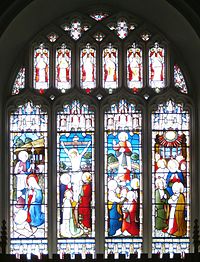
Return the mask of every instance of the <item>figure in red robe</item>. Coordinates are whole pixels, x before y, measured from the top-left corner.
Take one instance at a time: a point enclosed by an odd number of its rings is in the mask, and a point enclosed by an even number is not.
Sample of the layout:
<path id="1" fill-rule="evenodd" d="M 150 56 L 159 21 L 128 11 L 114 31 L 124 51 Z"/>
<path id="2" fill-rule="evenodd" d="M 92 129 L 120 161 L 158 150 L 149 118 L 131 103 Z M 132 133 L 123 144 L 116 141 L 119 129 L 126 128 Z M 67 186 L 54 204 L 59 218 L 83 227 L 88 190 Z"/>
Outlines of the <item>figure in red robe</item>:
<path id="1" fill-rule="evenodd" d="M 131 191 L 130 190 L 127 194 L 127 203 L 124 204 L 123 220 L 122 225 L 122 233 L 125 235 L 139 236 L 139 222 L 137 216 L 138 210 L 138 206 L 135 192 Z"/>
<path id="2" fill-rule="evenodd" d="M 79 215 L 79 219 L 82 226 L 86 229 L 91 229 L 91 207 L 92 193 L 91 174 L 88 172 L 84 172 L 82 178 L 83 182 L 82 189 L 82 193 L 80 199 L 78 210 Z"/>

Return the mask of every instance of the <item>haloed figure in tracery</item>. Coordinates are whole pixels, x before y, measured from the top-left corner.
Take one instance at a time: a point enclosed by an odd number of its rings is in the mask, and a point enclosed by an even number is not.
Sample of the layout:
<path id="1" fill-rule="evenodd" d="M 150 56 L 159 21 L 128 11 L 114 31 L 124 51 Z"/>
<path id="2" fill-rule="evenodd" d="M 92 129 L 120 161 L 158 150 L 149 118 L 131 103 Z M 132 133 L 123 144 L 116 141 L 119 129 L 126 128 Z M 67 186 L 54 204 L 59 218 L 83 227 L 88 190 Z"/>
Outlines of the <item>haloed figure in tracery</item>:
<path id="1" fill-rule="evenodd" d="M 49 76 L 49 53 L 48 49 L 45 48 L 44 44 L 42 44 L 38 47 L 40 48 L 35 49 L 35 55 L 34 59 L 35 69 L 35 85 L 36 89 L 43 88 L 45 89 L 48 88 Z"/>

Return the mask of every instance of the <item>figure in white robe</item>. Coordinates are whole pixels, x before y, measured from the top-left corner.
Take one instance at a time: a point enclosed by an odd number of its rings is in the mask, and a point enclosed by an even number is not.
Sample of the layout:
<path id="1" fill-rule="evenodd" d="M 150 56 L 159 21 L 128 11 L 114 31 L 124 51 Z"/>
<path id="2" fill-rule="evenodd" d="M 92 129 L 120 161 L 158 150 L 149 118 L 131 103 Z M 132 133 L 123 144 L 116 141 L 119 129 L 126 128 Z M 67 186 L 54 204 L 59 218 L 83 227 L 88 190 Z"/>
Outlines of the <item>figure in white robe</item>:
<path id="1" fill-rule="evenodd" d="M 183 193 L 184 189 L 184 187 L 182 183 L 180 182 L 175 182 L 172 187 L 173 195 L 169 198 L 168 203 L 170 206 L 169 221 L 168 230 L 167 232 L 171 235 L 179 237 L 181 237 L 185 235 L 187 231 L 187 227 L 185 217 L 185 198 Z"/>
<path id="2" fill-rule="evenodd" d="M 76 223 L 73 206 L 73 194 L 71 190 L 69 189 L 68 188 L 65 192 L 63 202 L 63 222 L 61 225 L 61 235 L 64 237 L 68 237 L 68 238 L 81 236 L 80 235 L 83 233 L 83 230 L 79 228 L 78 227 Z"/>
<path id="3" fill-rule="evenodd" d="M 130 181 L 131 165 L 131 161 L 132 149 L 131 144 L 128 140 L 128 134 L 125 132 L 120 132 L 118 136 L 119 140 L 119 141 L 118 145 L 114 139 L 113 144 L 113 148 L 116 152 L 116 157 L 117 155 L 119 165 L 118 166 L 118 176 L 119 180 L 123 183 L 125 183 L 128 181 Z"/>
<path id="4" fill-rule="evenodd" d="M 81 153 L 75 148 L 70 149 L 68 150 L 65 145 L 64 142 L 61 142 L 61 146 L 62 145 L 65 152 L 68 156 L 70 160 L 71 164 L 71 170 L 72 172 L 71 181 L 73 189 L 73 197 L 74 201 L 78 202 L 80 195 L 82 187 L 82 175 L 83 173 L 81 169 L 81 161 L 83 156 L 87 151 L 91 143 L 91 141 L 89 141 L 87 145 Z"/>

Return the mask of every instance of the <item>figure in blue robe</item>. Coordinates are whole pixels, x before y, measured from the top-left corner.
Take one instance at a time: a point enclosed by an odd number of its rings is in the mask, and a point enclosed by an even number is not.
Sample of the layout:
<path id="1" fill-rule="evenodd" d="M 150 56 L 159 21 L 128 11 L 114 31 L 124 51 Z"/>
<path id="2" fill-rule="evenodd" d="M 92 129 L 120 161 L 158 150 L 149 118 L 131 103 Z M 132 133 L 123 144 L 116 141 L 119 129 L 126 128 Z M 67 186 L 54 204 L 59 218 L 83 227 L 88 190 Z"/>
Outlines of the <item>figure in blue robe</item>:
<path id="1" fill-rule="evenodd" d="M 184 186 L 184 177 L 182 171 L 181 171 L 178 169 L 179 165 L 177 161 L 174 159 L 170 159 L 168 163 L 168 167 L 169 171 L 166 179 L 166 183 L 167 187 L 166 188 L 170 196 L 174 195 L 173 194 L 172 187 L 175 182 L 181 182 Z"/>
<path id="2" fill-rule="evenodd" d="M 113 202 L 111 205 L 111 203 L 109 204 L 111 207 L 109 211 L 109 236 L 111 236 L 115 235 L 118 229 L 121 229 L 122 225 L 122 215 L 120 211 L 119 203 Z"/>
<path id="3" fill-rule="evenodd" d="M 38 179 L 37 175 L 33 174 L 30 174 L 27 178 L 28 189 L 27 192 L 25 200 L 26 205 L 23 209 L 27 210 L 27 221 L 30 225 L 31 226 L 37 227 L 45 223 L 45 215 L 41 210 L 42 203 L 43 197 L 42 191 L 39 185 L 38 184 Z"/>

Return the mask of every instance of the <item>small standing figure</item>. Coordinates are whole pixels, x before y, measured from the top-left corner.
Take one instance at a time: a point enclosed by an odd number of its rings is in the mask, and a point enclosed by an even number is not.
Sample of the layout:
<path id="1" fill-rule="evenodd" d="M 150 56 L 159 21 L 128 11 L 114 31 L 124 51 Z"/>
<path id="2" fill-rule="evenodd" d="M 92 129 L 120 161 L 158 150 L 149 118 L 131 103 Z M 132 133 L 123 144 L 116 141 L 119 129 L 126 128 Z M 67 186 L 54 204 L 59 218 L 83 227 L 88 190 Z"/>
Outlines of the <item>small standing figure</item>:
<path id="1" fill-rule="evenodd" d="M 128 75 L 129 87 L 132 88 L 134 87 L 139 88 L 141 87 L 142 71 L 142 55 L 141 50 L 140 48 L 136 48 L 136 46 L 134 43 L 133 46 L 128 52 Z"/>
<path id="2" fill-rule="evenodd" d="M 127 202 L 125 202 L 123 206 L 124 210 L 123 214 L 122 233 L 125 235 L 138 236 L 139 234 L 139 222 L 137 219 L 137 211 L 138 207 L 137 198 L 137 192 L 129 191 L 127 194 Z"/>
<path id="3" fill-rule="evenodd" d="M 49 54 L 48 50 L 44 47 L 44 44 L 41 44 L 39 48 L 35 51 L 35 74 L 36 88 L 41 88 L 39 87 L 47 88 L 48 81 L 48 77 L 49 65 L 48 66 L 49 58 Z"/>
<path id="4" fill-rule="evenodd" d="M 166 166 L 166 160 L 163 158 L 161 158 L 159 159 L 158 160 L 156 164 L 157 164 L 157 168 L 158 168 L 155 173 L 155 175 L 156 179 L 161 178 L 163 178 L 165 181 L 168 174 L 169 170 Z"/>
<path id="5" fill-rule="evenodd" d="M 168 163 L 168 169 L 169 171 L 166 179 L 167 189 L 168 192 L 171 197 L 173 194 L 172 187 L 175 182 L 182 182 L 180 183 L 184 184 L 184 177 L 182 171 L 179 170 L 179 164 L 177 160 L 175 159 L 170 159 Z"/>
<path id="6" fill-rule="evenodd" d="M 30 169 L 31 165 L 29 160 L 29 156 L 27 152 L 23 150 L 24 151 L 20 151 L 18 155 L 18 161 L 14 169 L 14 174 L 16 175 L 17 179 L 17 201 L 20 202 L 24 202 L 27 185 L 26 182 L 27 176 L 30 172 Z"/>
<path id="7" fill-rule="evenodd" d="M 37 175 L 35 174 L 29 174 L 26 179 L 28 188 L 27 190 L 25 202 L 26 202 L 24 209 L 27 210 L 27 222 L 31 225 L 29 226 L 37 227 L 42 225 L 45 221 L 45 215 L 42 211 L 42 207 L 43 195 L 42 190 L 38 183 L 39 181 L 39 179 Z"/>
<path id="8" fill-rule="evenodd" d="M 117 66 L 117 49 L 113 48 L 111 44 L 110 44 L 108 48 L 105 49 L 103 53 L 104 65 L 103 71 L 104 87 L 107 88 L 116 88 L 117 86 L 118 77 Z"/>
<path id="9" fill-rule="evenodd" d="M 164 83 L 164 49 L 160 47 L 159 47 L 158 43 L 155 43 L 154 47 L 150 49 L 149 55 L 150 73 L 150 83 L 151 87 L 156 88 L 156 87 L 161 88 L 163 87 Z"/>
<path id="10" fill-rule="evenodd" d="M 109 189 L 108 196 L 108 204 L 109 222 L 109 236 L 116 236 L 121 234 L 122 218 L 122 203 L 121 198 L 118 197 L 117 192 L 116 192 L 118 188 L 117 181 L 115 180 L 110 180 L 108 183 L 108 191 Z"/>
<path id="11" fill-rule="evenodd" d="M 184 191 L 184 187 L 182 183 L 180 182 L 175 182 L 172 187 L 173 195 L 169 198 L 168 203 L 170 206 L 169 221 L 168 230 L 167 232 L 171 235 L 179 237 L 181 237 L 185 235 L 187 231 L 187 227 L 185 217 L 185 198 L 183 193 Z"/>
<path id="12" fill-rule="evenodd" d="M 67 49 L 65 44 L 62 44 L 61 48 L 57 50 L 57 77 L 58 87 L 62 87 L 62 84 L 65 84 L 67 88 L 68 87 L 70 80 L 70 65 L 71 53 L 69 49 Z"/>
<path id="13" fill-rule="evenodd" d="M 71 190 L 69 189 L 67 189 L 64 194 L 63 203 L 63 222 L 61 225 L 61 235 L 64 237 L 69 237 L 67 238 L 80 236 L 83 232 L 80 228 L 77 227 L 76 221 L 74 216 L 74 212 L 72 204 L 73 204 L 73 198 L 72 200 L 73 195 Z"/>
<path id="14" fill-rule="evenodd" d="M 129 181 L 131 180 L 130 176 L 131 170 L 131 161 L 132 149 L 131 144 L 128 140 L 128 134 L 125 132 L 120 132 L 118 136 L 119 141 L 118 145 L 114 139 L 113 144 L 113 148 L 116 152 L 116 155 L 118 159 L 119 164 L 118 167 L 118 176 L 120 181 L 124 182 Z"/>
<path id="15" fill-rule="evenodd" d="M 83 227 L 85 231 L 91 230 L 91 208 L 92 192 L 91 175 L 89 172 L 85 172 L 82 177 L 83 183 L 82 187 L 82 191 L 79 205 L 78 209 L 79 213 L 79 218 L 80 222 Z"/>
<path id="16" fill-rule="evenodd" d="M 155 228 L 159 230 L 161 230 L 167 227 L 167 200 L 169 195 L 168 194 L 166 189 L 165 188 L 165 182 L 164 178 L 157 178 L 155 182 L 156 189 L 155 192 L 155 208 L 156 212 L 155 221 Z"/>
<path id="17" fill-rule="evenodd" d="M 82 62 L 81 71 L 82 83 L 85 88 L 89 83 L 89 87 L 95 87 L 90 84 L 94 85 L 94 78 L 95 80 L 94 73 L 94 64 L 95 54 L 94 49 L 91 48 L 89 43 L 88 45 L 87 43 L 86 47 L 87 48 L 83 50 L 81 54 Z M 84 83 L 85 81 L 85 85 Z"/>

